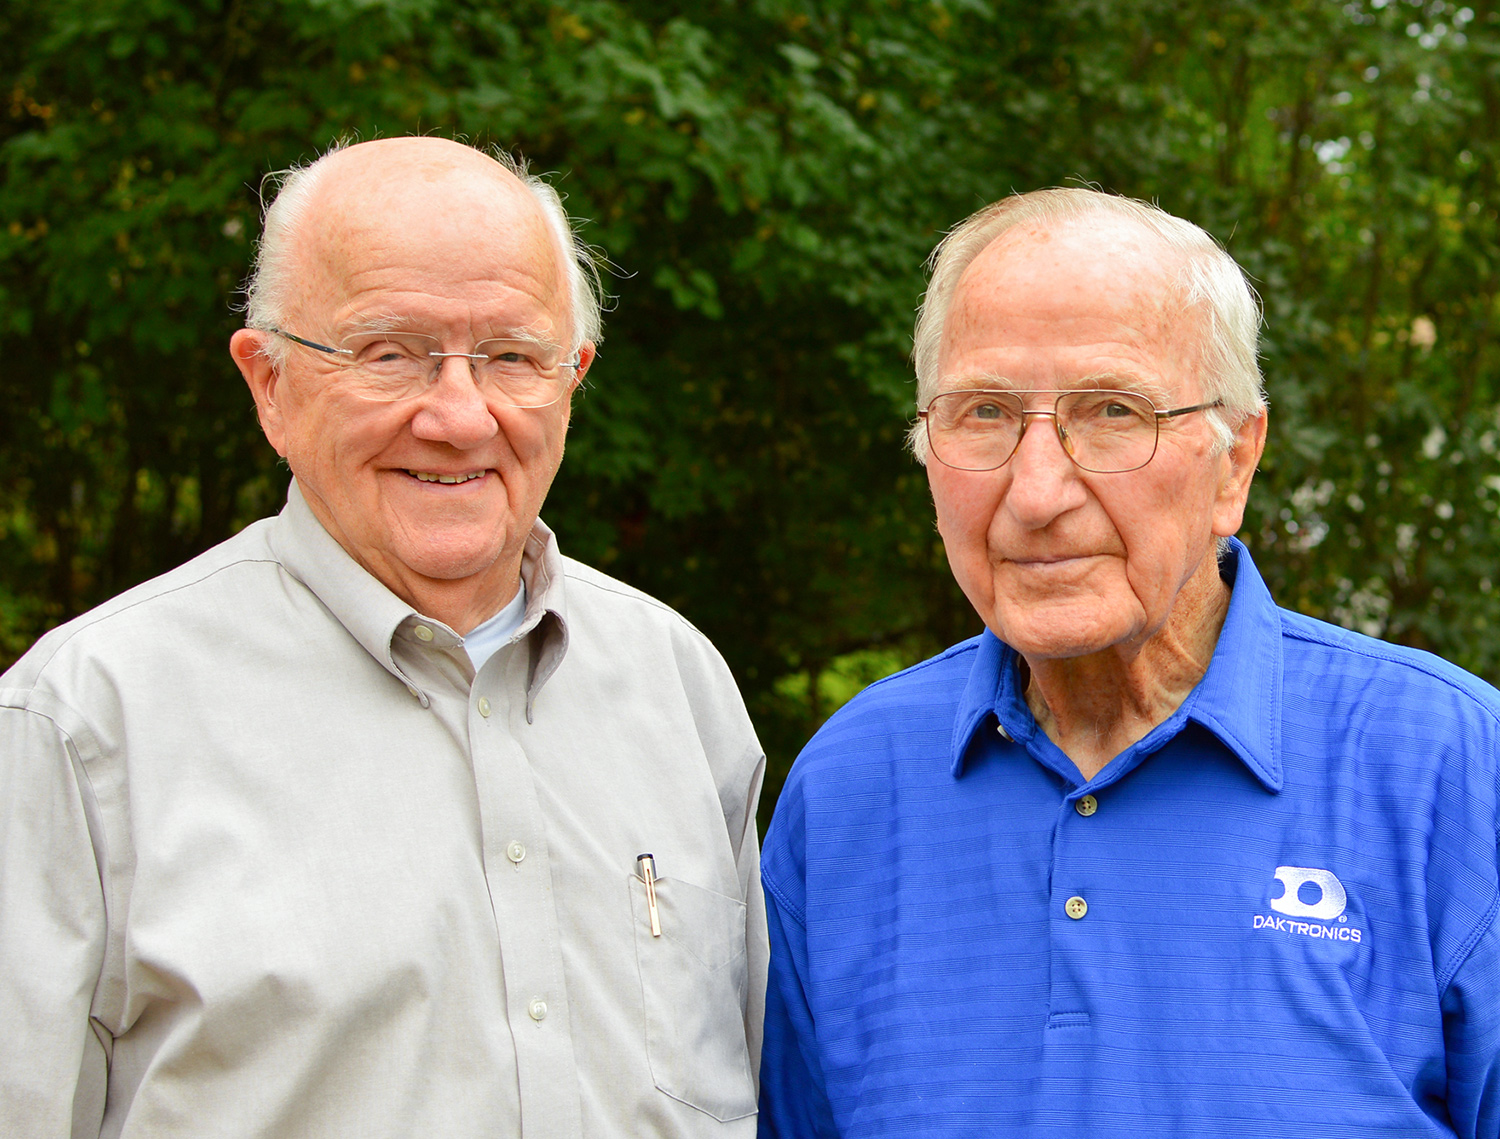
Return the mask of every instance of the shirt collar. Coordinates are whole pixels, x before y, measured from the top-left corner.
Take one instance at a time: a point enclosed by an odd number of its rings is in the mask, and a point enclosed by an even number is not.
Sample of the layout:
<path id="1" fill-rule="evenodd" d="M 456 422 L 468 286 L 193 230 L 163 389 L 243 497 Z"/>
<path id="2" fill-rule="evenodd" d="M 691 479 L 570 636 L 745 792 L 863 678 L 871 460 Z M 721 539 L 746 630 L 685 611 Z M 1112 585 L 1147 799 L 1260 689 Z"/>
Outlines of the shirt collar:
<path id="1" fill-rule="evenodd" d="M 1220 563 L 1221 574 L 1232 583 L 1230 606 L 1207 672 L 1176 712 L 1138 744 L 1154 750 L 1192 721 L 1207 729 L 1235 754 L 1268 790 L 1279 793 L 1283 785 L 1280 740 L 1282 668 L 1280 615 L 1245 546 L 1232 538 Z M 1004 736 L 1025 747 L 1040 731 L 1020 690 L 1015 651 L 987 631 L 981 635 L 966 686 L 957 707 L 950 759 L 953 776 L 961 777 L 975 735 L 993 719 Z M 1115 767 L 1113 761 L 1101 775 Z"/>
<path id="2" fill-rule="evenodd" d="M 461 637 L 448 626 L 413 609 L 355 561 L 326 530 L 312 512 L 294 479 L 289 486 L 287 503 L 276 522 L 271 541 L 277 557 L 290 574 L 308 588 L 354 638 L 379 663 L 406 686 L 425 708 L 429 706 L 429 695 L 396 663 L 392 642 L 402 631 L 423 624 L 439 635 L 438 647 L 461 644 Z M 540 628 L 540 635 L 530 638 L 526 718 L 531 721 L 534 698 L 562 661 L 568 642 L 562 561 L 553 532 L 538 518 L 533 524 L 524 548 L 521 572 L 528 592 L 527 612 L 517 633 L 523 637 Z"/>

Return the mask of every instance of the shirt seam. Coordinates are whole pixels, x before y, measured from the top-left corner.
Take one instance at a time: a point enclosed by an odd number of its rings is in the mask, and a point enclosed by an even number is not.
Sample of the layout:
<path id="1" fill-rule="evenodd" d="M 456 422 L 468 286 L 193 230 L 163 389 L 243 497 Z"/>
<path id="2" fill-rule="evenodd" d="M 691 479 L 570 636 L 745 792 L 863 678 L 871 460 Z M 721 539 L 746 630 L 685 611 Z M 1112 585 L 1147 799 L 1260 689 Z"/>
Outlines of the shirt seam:
<path id="1" fill-rule="evenodd" d="M 707 639 L 702 632 L 678 611 L 660 601 L 630 587 L 616 588 L 604 583 L 592 580 L 588 577 L 570 572 L 564 567 L 564 576 L 567 581 L 608 593 L 655 609 L 675 619 L 698 636 Z"/>
<path id="2" fill-rule="evenodd" d="M 948 648 L 938 655 L 912 665 L 893 674 L 871 683 L 859 695 L 864 695 L 878 688 L 910 677 L 932 667 L 945 663 L 951 658 L 967 653 L 977 652 L 979 646 L 971 638 Z"/>
<path id="3" fill-rule="evenodd" d="M 109 956 L 109 931 L 113 925 L 117 909 L 110 870 L 111 861 L 108 832 L 88 756 L 98 759 L 101 753 L 95 728 L 76 708 L 50 694 L 40 694 L 34 688 L 22 689 L 0 689 L 0 706 L 40 719 L 52 725 L 67 750 L 77 757 L 76 769 L 79 780 L 80 806 L 84 812 L 104 915 L 106 942 L 99 975 L 96 979 L 94 993 L 96 998 L 103 979 L 102 969 Z M 88 737 L 88 748 L 81 746 L 78 736 L 61 722 L 55 714 L 35 705 L 38 696 L 55 704 L 76 718 Z M 23 698 L 19 704 L 6 701 L 7 693 L 17 693 Z M 98 834 L 89 820 L 91 816 L 98 817 Z M 114 1030 L 98 1021 L 113 1036 Z M 90 1020 L 96 1020 L 91 1009 Z"/>
<path id="4" fill-rule="evenodd" d="M 33 686 L 64 647 L 84 632 L 102 626 L 109 621 L 134 609 L 185 590 L 199 586 L 221 573 L 247 565 L 269 564 L 289 573 L 283 563 L 275 558 L 243 558 L 215 568 L 211 571 L 184 583 L 139 598 L 110 609 L 107 613 L 96 613 L 90 621 L 87 613 L 69 624 L 67 634 L 58 640 L 44 659 L 36 663 L 34 674 Z"/>
<path id="5" fill-rule="evenodd" d="M 767 875 L 763 867 L 761 877 L 763 888 L 769 892 L 802 930 L 806 931 L 806 921 L 805 912 L 791 901 L 774 879 Z"/>
<path id="6" fill-rule="evenodd" d="M 1282 621 L 1283 636 L 1338 651 L 1407 668 L 1442 684 L 1451 691 L 1459 694 L 1484 711 L 1494 723 L 1500 724 L 1500 712 L 1490 707 L 1472 691 L 1442 673 L 1404 655 L 1382 652 L 1359 645 L 1352 645 L 1335 639 L 1316 636 L 1307 631 L 1291 628 Z"/>
<path id="7" fill-rule="evenodd" d="M 1500 894 L 1497 894 L 1484 914 L 1469 935 L 1450 958 L 1450 963 L 1441 970 L 1438 976 L 1437 990 L 1440 998 L 1446 991 L 1457 972 L 1467 960 L 1480 940 L 1491 927 L 1500 909 Z"/>

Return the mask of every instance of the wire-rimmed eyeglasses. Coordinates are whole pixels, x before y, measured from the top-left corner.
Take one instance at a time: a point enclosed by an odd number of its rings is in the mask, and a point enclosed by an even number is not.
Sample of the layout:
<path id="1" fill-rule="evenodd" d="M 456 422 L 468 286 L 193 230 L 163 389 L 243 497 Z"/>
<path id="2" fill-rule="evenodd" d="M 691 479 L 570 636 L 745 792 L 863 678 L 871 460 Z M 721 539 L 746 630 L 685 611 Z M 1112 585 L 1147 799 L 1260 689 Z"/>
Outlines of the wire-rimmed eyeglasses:
<path id="1" fill-rule="evenodd" d="M 1157 410 L 1151 400 L 1138 393 L 1106 389 L 1028 390 L 969 389 L 945 392 L 935 397 L 917 414 L 924 420 L 930 454 L 946 466 L 966 471 L 987 471 L 1002 468 L 1013 456 L 1032 417 L 1051 417 L 1063 450 L 1080 469 L 1095 473 L 1125 473 L 1148 465 L 1157 450 L 1160 421 L 1222 406 L 1222 399 L 1169 410 Z M 1057 396 L 1051 410 L 1026 409 L 1025 396 Z"/>
<path id="2" fill-rule="evenodd" d="M 420 395 L 434 383 L 445 359 L 452 357 L 468 360 L 475 384 L 501 402 L 519 408 L 542 408 L 556 403 L 569 390 L 581 364 L 579 357 L 564 362 L 561 350 L 538 341 L 516 338 L 499 338 L 480 341 L 468 352 L 445 352 L 438 338 L 420 333 L 393 330 L 362 332 L 345 337 L 335 346 L 321 344 L 274 327 L 267 330 L 298 345 L 326 354 L 331 362 L 350 371 L 357 395 L 373 400 L 396 401 Z"/>

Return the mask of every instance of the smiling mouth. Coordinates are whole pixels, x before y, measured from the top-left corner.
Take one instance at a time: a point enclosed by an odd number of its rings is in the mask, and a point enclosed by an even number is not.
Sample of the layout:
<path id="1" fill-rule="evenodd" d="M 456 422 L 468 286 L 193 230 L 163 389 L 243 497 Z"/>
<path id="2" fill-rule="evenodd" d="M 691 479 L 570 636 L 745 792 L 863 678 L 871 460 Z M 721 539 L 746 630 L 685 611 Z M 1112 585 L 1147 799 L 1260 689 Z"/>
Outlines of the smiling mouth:
<path id="1" fill-rule="evenodd" d="M 406 473 L 419 481 L 431 483 L 454 484 L 462 483 L 484 477 L 485 471 L 479 471 L 456 475 L 444 474 L 407 469 Z"/>

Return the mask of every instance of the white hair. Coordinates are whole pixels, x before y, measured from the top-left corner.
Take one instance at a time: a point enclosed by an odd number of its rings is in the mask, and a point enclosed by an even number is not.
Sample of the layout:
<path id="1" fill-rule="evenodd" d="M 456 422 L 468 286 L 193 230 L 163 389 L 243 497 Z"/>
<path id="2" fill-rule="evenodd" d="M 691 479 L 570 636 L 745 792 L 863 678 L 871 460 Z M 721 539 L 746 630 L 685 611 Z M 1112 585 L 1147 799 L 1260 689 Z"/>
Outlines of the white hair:
<path id="1" fill-rule="evenodd" d="M 350 144 L 340 139 L 314 161 L 269 174 L 264 182 L 276 188 L 273 199 L 264 207 L 262 233 L 244 290 L 246 322 L 250 328 L 265 330 L 284 328 L 297 269 L 293 252 L 295 236 L 305 223 L 310 200 L 329 169 L 329 158 Z M 543 178 L 529 173 L 526 162 L 498 148 L 486 152 L 474 147 L 518 179 L 535 200 L 560 250 L 568 280 L 573 334 L 568 354 L 575 354 L 584 343 L 602 341 L 603 291 L 600 276 L 601 254 L 580 240 L 557 190 Z M 280 337 L 271 337 L 262 348 L 279 368 L 289 347 Z"/>
<path id="2" fill-rule="evenodd" d="M 931 277 L 915 326 L 913 355 L 918 384 L 917 405 L 924 408 L 936 393 L 943 332 L 961 276 L 984 249 L 1010 229 L 1030 223 L 1068 223 L 1106 216 L 1122 217 L 1144 227 L 1183 260 L 1173 298 L 1185 312 L 1201 311 L 1203 323 L 1199 378 L 1204 402 L 1222 401 L 1222 407 L 1206 413 L 1221 451 L 1231 446 L 1233 428 L 1266 408 L 1266 397 L 1256 354 L 1261 311 L 1251 286 L 1233 258 L 1203 229 L 1145 202 L 1084 188 L 1055 188 L 1013 195 L 980 210 L 949 232 L 930 257 Z M 927 463 L 927 436 L 919 418 L 909 432 L 908 442 L 919 463 Z"/>

